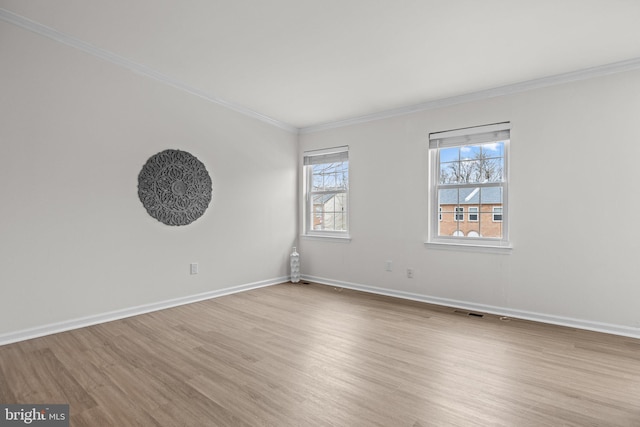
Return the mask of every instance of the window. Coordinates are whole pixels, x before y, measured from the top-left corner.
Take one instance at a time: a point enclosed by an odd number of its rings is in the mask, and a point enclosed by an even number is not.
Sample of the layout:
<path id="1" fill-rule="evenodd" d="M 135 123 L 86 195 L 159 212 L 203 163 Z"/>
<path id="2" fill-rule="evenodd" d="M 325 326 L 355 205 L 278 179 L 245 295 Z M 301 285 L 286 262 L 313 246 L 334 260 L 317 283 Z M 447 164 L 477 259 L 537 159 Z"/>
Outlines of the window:
<path id="1" fill-rule="evenodd" d="M 468 209 L 468 221 L 471 222 L 478 222 L 478 207 L 476 206 L 470 206 Z"/>
<path id="2" fill-rule="evenodd" d="M 454 220 L 458 222 L 460 221 L 464 221 L 464 207 L 455 207 Z"/>
<path id="3" fill-rule="evenodd" d="M 502 216 L 503 208 L 501 207 L 494 206 L 493 209 L 493 216 L 492 220 L 495 222 L 502 222 L 503 214 Z"/>
<path id="4" fill-rule="evenodd" d="M 349 172 L 348 147 L 340 147 L 332 149 L 304 152 L 305 201 L 304 214 L 305 218 L 304 231 L 306 235 L 341 237 L 348 237 L 348 184 Z"/>
<path id="5" fill-rule="evenodd" d="M 510 123 L 500 123 L 498 124 L 434 133 L 429 134 L 430 204 L 428 243 L 459 244 L 480 246 L 509 247 L 507 222 L 508 178 L 508 154 L 510 139 Z M 465 222 L 465 210 L 468 214 Z"/>

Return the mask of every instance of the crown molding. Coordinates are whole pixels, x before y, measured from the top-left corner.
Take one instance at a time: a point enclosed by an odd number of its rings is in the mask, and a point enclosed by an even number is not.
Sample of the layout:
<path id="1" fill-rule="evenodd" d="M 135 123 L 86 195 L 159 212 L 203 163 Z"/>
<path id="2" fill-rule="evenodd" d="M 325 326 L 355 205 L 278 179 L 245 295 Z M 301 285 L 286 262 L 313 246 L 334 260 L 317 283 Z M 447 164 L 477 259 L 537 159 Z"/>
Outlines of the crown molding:
<path id="1" fill-rule="evenodd" d="M 640 69 L 640 57 L 608 64 L 531 80 L 451 97 L 433 100 L 422 103 L 341 120 L 299 128 L 299 134 L 307 134 L 389 118 L 471 102 L 543 88 L 628 71 Z"/>
<path id="2" fill-rule="evenodd" d="M 111 63 L 128 69 L 136 73 L 146 76 L 213 103 L 295 134 L 307 134 L 405 115 L 440 108 L 507 95 L 613 74 L 640 69 L 640 57 L 627 60 L 517 83 L 450 97 L 432 100 L 421 103 L 335 121 L 302 127 L 297 127 L 270 117 L 235 103 L 205 92 L 142 64 L 137 63 L 107 50 L 95 46 L 69 35 L 4 9 L 0 7 L 0 20 L 10 23 L 35 33 L 80 50 Z"/>
<path id="3" fill-rule="evenodd" d="M 0 20 L 4 21 L 53 40 L 77 49 L 118 66 L 129 69 L 134 72 L 154 79 L 158 81 L 213 103 L 274 126 L 292 133 L 298 133 L 298 128 L 219 97 L 205 92 L 142 64 L 130 60 L 105 49 L 100 48 L 74 37 L 0 7 Z"/>

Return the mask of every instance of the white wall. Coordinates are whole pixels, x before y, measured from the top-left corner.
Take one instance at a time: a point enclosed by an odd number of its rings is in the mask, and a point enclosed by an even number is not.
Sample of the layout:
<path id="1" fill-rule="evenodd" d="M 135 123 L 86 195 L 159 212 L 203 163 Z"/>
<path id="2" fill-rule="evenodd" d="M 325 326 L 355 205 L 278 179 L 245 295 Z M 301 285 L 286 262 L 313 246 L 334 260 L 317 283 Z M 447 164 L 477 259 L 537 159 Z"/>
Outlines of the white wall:
<path id="1" fill-rule="evenodd" d="M 300 239 L 302 273 L 307 277 L 331 283 L 420 299 L 602 330 L 640 336 L 640 261 L 640 231 L 636 217 L 640 211 L 637 183 L 640 154 L 640 127 L 637 120 L 640 109 L 640 72 L 634 71 L 432 110 L 330 130 L 300 135 L 301 151 L 349 144 L 351 204 L 351 243 Z M 427 231 L 427 148 L 428 133 L 506 121 L 512 122 L 510 202 L 510 235 L 514 248 L 510 254 L 441 250 L 424 245 Z M 384 272 L 385 260 L 393 260 L 394 272 Z M 407 279 L 406 268 L 415 268 L 415 278 Z"/>
<path id="2" fill-rule="evenodd" d="M 297 156 L 296 136 L 239 114 L 6 23 L 0 22 L 0 181 L 2 188 L 0 203 L 0 335 L 114 311 L 257 282 L 276 280 L 288 274 L 288 255 L 295 241 Z M 213 200 L 203 217 L 185 227 L 169 227 L 148 216 L 137 196 L 137 175 L 149 157 L 169 147 L 188 151 L 203 161 L 213 180 Z M 200 275 L 189 276 L 189 262 L 199 262 Z"/>

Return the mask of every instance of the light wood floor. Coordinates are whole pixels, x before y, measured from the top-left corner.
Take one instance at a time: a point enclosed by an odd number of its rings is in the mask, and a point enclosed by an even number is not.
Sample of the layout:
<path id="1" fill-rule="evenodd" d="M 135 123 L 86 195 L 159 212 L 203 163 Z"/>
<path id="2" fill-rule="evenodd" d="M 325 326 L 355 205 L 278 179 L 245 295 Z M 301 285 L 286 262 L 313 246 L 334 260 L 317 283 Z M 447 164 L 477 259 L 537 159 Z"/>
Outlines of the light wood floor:
<path id="1" fill-rule="evenodd" d="M 492 316 L 477 318 L 455 314 L 453 310 L 325 286 L 283 284 L 0 347 L 0 403 L 70 403 L 71 426 L 436 426 L 640 426 L 640 340 L 515 320 L 504 321 Z"/>

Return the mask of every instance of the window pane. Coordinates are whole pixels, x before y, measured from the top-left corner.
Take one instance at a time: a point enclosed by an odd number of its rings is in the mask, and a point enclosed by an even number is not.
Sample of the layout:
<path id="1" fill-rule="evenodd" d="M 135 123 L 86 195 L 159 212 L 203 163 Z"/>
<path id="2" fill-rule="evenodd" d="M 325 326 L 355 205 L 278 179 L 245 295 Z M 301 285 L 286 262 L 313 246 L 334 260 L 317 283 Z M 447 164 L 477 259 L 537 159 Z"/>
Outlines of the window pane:
<path id="1" fill-rule="evenodd" d="M 479 178 L 479 182 L 502 182 L 504 179 L 504 158 L 488 158 L 481 161 L 478 167 Z"/>
<path id="2" fill-rule="evenodd" d="M 346 215 L 344 212 L 337 212 L 335 215 L 335 230 L 338 231 L 345 231 L 347 230 L 347 226 Z"/>
<path id="3" fill-rule="evenodd" d="M 439 184 L 464 183 L 471 183 L 502 182 L 504 179 L 504 142 L 467 146 L 456 148 L 441 149 L 439 180 Z"/>
<path id="4" fill-rule="evenodd" d="M 320 230 L 324 229 L 325 222 L 324 217 L 325 205 L 327 201 L 327 195 L 313 195 L 312 198 L 312 209 L 313 213 L 312 222 L 312 230 Z"/>
<path id="5" fill-rule="evenodd" d="M 504 157 L 504 142 L 500 141 L 501 142 L 496 142 L 484 144 L 480 145 L 484 154 L 488 157 Z"/>
<path id="6" fill-rule="evenodd" d="M 480 145 L 480 151 L 475 159 L 478 161 L 477 167 L 478 177 L 477 175 L 478 182 L 502 182 L 504 179 L 504 142 L 494 142 Z"/>
<path id="7" fill-rule="evenodd" d="M 322 230 L 323 228 L 323 216 L 321 212 L 319 213 L 315 213 L 314 212 L 312 220 L 313 219 L 312 229 L 315 230 Z"/>
<path id="8" fill-rule="evenodd" d="M 323 191 L 346 190 L 348 185 L 348 162 L 318 164 L 312 166 L 312 191 Z"/>
<path id="9" fill-rule="evenodd" d="M 468 237 L 480 237 L 480 226 L 479 222 L 474 222 L 476 223 L 471 223 L 467 224 L 463 231 L 465 231 L 465 235 Z"/>
<path id="10" fill-rule="evenodd" d="M 450 148 L 440 149 L 439 153 L 440 159 L 440 163 L 451 162 L 455 161 L 455 162 L 459 161 L 459 154 L 460 150 L 459 147 L 452 147 L 454 148 Z"/>
<path id="11" fill-rule="evenodd" d="M 334 230 L 334 219 L 333 212 L 325 212 L 323 216 L 323 225 L 322 229 L 325 230 Z"/>
<path id="12" fill-rule="evenodd" d="M 502 223 L 494 221 L 495 212 L 497 210 L 501 217 L 503 202 L 503 191 L 502 187 L 490 187 L 486 188 L 482 188 L 480 192 L 480 198 L 481 202 L 480 209 L 480 233 L 482 237 L 497 238 L 502 238 Z"/>
<path id="13" fill-rule="evenodd" d="M 341 193 L 333 195 L 324 203 L 322 221 L 324 231 L 325 230 L 346 231 L 347 227 L 347 221 L 345 204 L 346 200 L 346 194 Z"/>
<path id="14" fill-rule="evenodd" d="M 453 212 L 453 206 L 459 205 L 459 190 L 456 188 L 447 188 L 443 189 L 438 189 L 438 199 L 439 207 L 442 207 L 443 212 Z"/>
<path id="15" fill-rule="evenodd" d="M 346 207 L 346 193 L 339 193 L 335 195 L 334 200 L 335 200 L 334 209 L 337 212 L 344 212 Z"/>
<path id="16" fill-rule="evenodd" d="M 460 162 L 458 170 L 458 181 L 461 183 L 472 183 L 481 182 L 478 178 L 479 175 L 478 170 L 478 165 L 479 163 L 475 160 L 468 160 Z"/>
<path id="17" fill-rule="evenodd" d="M 480 215 L 480 220 L 479 224 L 480 228 L 480 233 L 481 237 L 490 238 L 502 238 L 502 222 L 495 222 L 492 220 L 493 214 L 492 212 L 488 213 L 483 211 Z"/>
<path id="18" fill-rule="evenodd" d="M 347 197 L 346 193 L 326 193 L 322 194 L 317 194 L 312 196 L 312 230 L 347 231 L 347 216 L 346 201 Z"/>
<path id="19" fill-rule="evenodd" d="M 336 187 L 336 174 L 334 173 L 325 173 L 323 176 L 323 186 L 325 190 L 328 189 L 335 189 Z"/>
<path id="20" fill-rule="evenodd" d="M 336 170 L 335 181 L 336 189 L 346 190 L 348 186 L 348 162 L 342 162 L 336 165 L 335 172 Z"/>
<path id="21" fill-rule="evenodd" d="M 502 187 L 486 187 L 480 189 L 479 194 L 479 199 L 481 204 L 486 205 L 492 205 L 494 206 L 503 204 L 503 191 Z"/>
<path id="22" fill-rule="evenodd" d="M 478 157 L 481 153 L 481 146 L 463 146 L 461 147 L 460 148 L 460 159 L 463 160 L 469 160 L 478 158 Z"/>
<path id="23" fill-rule="evenodd" d="M 329 195 L 322 194 L 320 195 L 314 195 L 312 196 L 313 204 L 313 210 L 316 212 L 324 210 L 323 208 L 326 201 L 327 201 L 326 197 Z"/>
<path id="24" fill-rule="evenodd" d="M 438 190 L 438 203 L 439 213 L 441 220 L 439 221 L 438 236 L 451 236 L 453 232 L 458 230 L 458 223 L 455 219 L 455 211 L 459 206 L 458 200 L 459 198 L 459 191 L 456 187 L 451 189 L 447 188 Z"/>
<path id="25" fill-rule="evenodd" d="M 442 184 L 447 184 L 458 183 L 460 172 L 459 174 L 459 170 L 460 162 L 451 162 L 449 163 L 441 163 L 440 168 L 440 175 L 439 182 Z"/>
<path id="26" fill-rule="evenodd" d="M 312 174 L 312 191 L 317 191 L 322 190 L 323 186 L 323 176 L 319 174 Z"/>
<path id="27" fill-rule="evenodd" d="M 334 198 L 334 230 L 339 231 L 346 231 L 347 227 L 346 214 L 346 193 L 339 193 Z"/>

